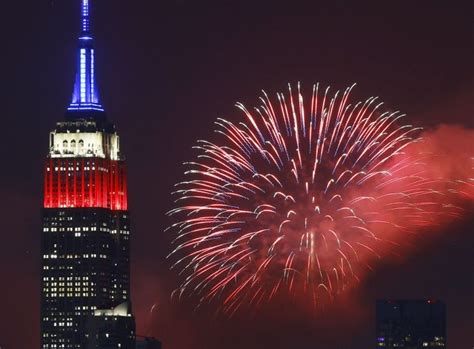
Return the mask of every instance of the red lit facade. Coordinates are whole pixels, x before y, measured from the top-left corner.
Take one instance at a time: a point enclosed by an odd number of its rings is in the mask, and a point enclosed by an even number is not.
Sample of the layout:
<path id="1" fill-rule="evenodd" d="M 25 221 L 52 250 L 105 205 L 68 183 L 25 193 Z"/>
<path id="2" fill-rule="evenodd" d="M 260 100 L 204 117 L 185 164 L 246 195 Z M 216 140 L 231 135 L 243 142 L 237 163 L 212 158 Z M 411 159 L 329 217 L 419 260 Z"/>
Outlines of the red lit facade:
<path id="1" fill-rule="evenodd" d="M 127 180 L 125 163 L 121 160 L 111 160 L 106 158 L 88 157 L 79 158 L 75 157 L 69 158 L 49 158 L 46 160 L 44 173 L 44 208 L 107 208 L 113 210 L 127 210 Z"/>

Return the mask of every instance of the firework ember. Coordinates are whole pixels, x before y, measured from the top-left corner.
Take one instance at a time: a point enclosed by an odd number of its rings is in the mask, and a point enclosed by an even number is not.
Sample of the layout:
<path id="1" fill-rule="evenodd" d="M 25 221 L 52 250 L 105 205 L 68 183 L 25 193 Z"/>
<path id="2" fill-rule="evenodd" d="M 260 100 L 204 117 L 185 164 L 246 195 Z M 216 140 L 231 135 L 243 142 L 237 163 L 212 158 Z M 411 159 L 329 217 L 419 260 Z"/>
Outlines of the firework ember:
<path id="1" fill-rule="evenodd" d="M 177 294 L 197 295 L 201 302 L 215 301 L 227 312 L 233 312 L 243 305 L 255 306 L 281 295 L 306 295 L 309 303 L 316 304 L 323 299 L 331 299 L 359 279 L 364 270 L 372 269 L 372 262 L 396 251 L 405 238 L 420 228 L 435 224 L 438 216 L 458 216 L 460 209 L 449 202 L 449 194 L 456 190 L 448 186 L 446 180 L 429 174 L 424 163 L 429 154 L 417 153 L 410 149 L 421 140 L 420 129 L 402 123 L 403 115 L 396 111 L 385 111 L 376 97 L 352 104 L 349 97 L 353 86 L 341 93 L 329 94 L 329 88 L 322 89 L 316 84 L 306 103 L 298 85 L 296 90 L 289 89 L 288 94 L 279 94 L 273 102 L 264 91 L 260 106 L 251 111 L 241 104 L 236 104 L 246 118 L 238 123 L 220 119 L 216 122 L 217 142 L 199 141 L 196 147 L 198 154 L 194 161 L 187 163 L 186 181 L 177 184 L 176 201 L 178 207 L 168 213 L 177 220 L 170 228 L 177 233 L 172 257 L 183 278 Z"/>

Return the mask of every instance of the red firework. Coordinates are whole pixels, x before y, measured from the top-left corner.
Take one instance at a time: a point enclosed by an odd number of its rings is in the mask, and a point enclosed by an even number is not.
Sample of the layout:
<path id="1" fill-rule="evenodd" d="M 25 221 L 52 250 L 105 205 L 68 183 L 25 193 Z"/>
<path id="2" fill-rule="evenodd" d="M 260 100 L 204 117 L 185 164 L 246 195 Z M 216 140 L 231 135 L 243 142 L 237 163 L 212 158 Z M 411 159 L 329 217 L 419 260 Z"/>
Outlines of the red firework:
<path id="1" fill-rule="evenodd" d="M 446 202 L 446 181 L 429 175 L 425 167 L 426 155 L 405 151 L 420 141 L 418 128 L 401 124 L 402 113 L 383 110 L 376 96 L 352 105 L 348 99 L 353 86 L 329 96 L 329 87 L 322 92 L 316 84 L 309 103 L 305 103 L 299 85 L 296 91 L 289 90 L 287 95 L 277 94 L 277 103 L 273 103 L 264 91 L 261 103 L 252 113 L 241 104 L 237 104 L 246 118 L 237 124 L 220 118 L 216 123 L 220 138 L 218 143 L 200 141 L 196 147 L 198 154 L 195 161 L 187 163 L 186 181 L 177 184 L 177 207 L 168 213 L 177 219 L 171 227 L 177 234 L 172 255 L 176 261 L 173 267 L 180 268 L 183 281 L 177 291 L 180 295 L 188 292 L 199 296 L 201 301 L 217 301 L 228 313 L 245 304 L 253 306 L 272 299 L 278 294 L 306 294 L 312 304 L 340 293 L 366 269 L 370 268 L 370 261 L 381 257 L 397 246 L 402 238 L 418 227 L 432 225 L 437 214 L 457 216 L 460 209 Z"/>

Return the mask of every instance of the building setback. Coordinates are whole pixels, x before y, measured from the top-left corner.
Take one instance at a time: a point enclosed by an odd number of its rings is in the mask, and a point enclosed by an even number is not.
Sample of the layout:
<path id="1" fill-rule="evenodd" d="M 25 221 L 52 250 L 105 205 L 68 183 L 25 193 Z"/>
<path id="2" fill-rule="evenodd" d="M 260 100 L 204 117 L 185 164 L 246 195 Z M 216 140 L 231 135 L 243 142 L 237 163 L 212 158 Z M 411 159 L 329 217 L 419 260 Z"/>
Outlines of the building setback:
<path id="1" fill-rule="evenodd" d="M 81 0 L 81 26 L 77 59 L 77 70 L 72 99 L 63 120 L 58 122 L 49 137 L 49 150 L 44 166 L 43 230 L 41 239 L 42 259 L 41 294 L 41 349 L 72 348 L 135 348 L 135 322 L 130 309 L 130 221 L 127 203 L 127 185 L 125 161 L 120 149 L 120 140 L 114 126 L 107 118 L 100 101 L 95 73 L 95 50 L 90 28 L 90 0 Z"/>
<path id="2" fill-rule="evenodd" d="M 411 349 L 442 348 L 446 348 L 446 308 L 444 303 L 440 301 L 428 300 L 378 300 L 376 306 L 376 348 L 400 348 Z"/>

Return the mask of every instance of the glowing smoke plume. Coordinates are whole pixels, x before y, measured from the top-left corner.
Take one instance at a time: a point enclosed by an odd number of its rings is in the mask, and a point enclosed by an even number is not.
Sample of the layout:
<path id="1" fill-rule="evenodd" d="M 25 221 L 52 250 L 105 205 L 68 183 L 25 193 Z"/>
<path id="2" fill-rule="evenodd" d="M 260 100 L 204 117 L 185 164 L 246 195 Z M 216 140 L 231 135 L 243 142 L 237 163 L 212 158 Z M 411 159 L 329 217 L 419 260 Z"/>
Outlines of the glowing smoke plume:
<path id="1" fill-rule="evenodd" d="M 281 295 L 295 295 L 313 304 L 332 298 L 355 282 L 379 259 L 396 252 L 407 236 L 421 228 L 439 224 L 442 219 L 459 216 L 462 211 L 453 201 L 459 192 L 471 195 L 472 178 L 459 179 L 429 165 L 436 151 L 429 143 L 423 143 L 420 129 L 403 123 L 403 115 L 396 111 L 385 111 L 376 96 L 356 103 L 350 101 L 351 86 L 341 93 L 332 94 L 316 85 L 309 99 L 305 102 L 299 84 L 295 92 L 290 86 L 287 94 L 278 94 L 274 102 L 264 93 L 259 107 L 252 111 L 237 103 L 246 118 L 237 124 L 220 118 L 217 123 L 218 142 L 198 141 L 197 158 L 187 164 L 186 181 L 177 184 L 176 199 L 177 207 L 168 213 L 176 219 L 171 228 L 177 235 L 171 255 L 183 278 L 177 294 L 198 295 L 201 302 L 215 301 L 227 312 L 233 312 L 243 305 L 255 306 Z"/>

